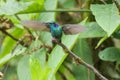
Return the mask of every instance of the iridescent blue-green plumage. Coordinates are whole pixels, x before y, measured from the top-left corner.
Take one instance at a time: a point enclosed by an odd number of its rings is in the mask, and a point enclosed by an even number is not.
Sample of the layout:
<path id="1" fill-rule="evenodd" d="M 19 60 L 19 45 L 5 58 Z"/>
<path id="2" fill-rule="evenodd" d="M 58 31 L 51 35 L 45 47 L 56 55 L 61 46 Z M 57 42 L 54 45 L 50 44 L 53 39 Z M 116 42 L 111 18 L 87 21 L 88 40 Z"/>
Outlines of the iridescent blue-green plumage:
<path id="1" fill-rule="evenodd" d="M 55 23 L 49 23 L 50 30 L 52 37 L 58 39 L 61 43 L 62 31 L 62 27 L 59 27 L 59 25 Z"/>

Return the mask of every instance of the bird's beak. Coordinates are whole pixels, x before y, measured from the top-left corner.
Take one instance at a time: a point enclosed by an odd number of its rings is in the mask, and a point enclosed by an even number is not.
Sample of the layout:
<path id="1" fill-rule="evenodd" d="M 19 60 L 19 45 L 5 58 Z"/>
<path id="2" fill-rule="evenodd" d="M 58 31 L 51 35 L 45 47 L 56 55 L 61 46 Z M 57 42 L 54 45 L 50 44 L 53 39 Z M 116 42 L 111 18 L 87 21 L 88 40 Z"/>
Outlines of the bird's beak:
<path id="1" fill-rule="evenodd" d="M 50 25 L 50 23 L 45 23 L 45 24 L 48 28 Z"/>

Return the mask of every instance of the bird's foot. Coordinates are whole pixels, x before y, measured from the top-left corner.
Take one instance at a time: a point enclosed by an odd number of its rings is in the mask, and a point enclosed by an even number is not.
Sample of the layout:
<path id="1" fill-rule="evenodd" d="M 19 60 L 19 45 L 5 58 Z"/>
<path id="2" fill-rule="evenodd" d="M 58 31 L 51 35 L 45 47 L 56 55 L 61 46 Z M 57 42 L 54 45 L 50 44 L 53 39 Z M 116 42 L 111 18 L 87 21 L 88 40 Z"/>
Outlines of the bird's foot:
<path id="1" fill-rule="evenodd" d="M 52 43 L 55 44 L 58 42 L 56 38 L 52 38 Z"/>

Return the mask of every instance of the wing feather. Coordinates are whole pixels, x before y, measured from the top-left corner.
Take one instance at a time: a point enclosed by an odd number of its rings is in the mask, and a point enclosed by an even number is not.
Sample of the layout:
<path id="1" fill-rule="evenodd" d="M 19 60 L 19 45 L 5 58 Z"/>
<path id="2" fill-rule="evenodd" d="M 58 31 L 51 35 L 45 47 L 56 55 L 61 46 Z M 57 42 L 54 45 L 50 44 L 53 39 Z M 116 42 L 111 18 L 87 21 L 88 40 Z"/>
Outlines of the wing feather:
<path id="1" fill-rule="evenodd" d="M 65 26 L 64 24 L 62 28 L 64 33 L 64 34 L 69 35 L 70 34 L 71 35 L 80 33 L 85 31 L 86 30 L 85 26 L 83 26 L 75 24 L 65 24 Z"/>
<path id="2" fill-rule="evenodd" d="M 50 31 L 50 30 L 46 23 L 38 21 L 31 20 L 27 20 L 25 21 L 21 21 L 22 25 L 26 27 L 31 28 L 35 30 L 44 31 Z"/>

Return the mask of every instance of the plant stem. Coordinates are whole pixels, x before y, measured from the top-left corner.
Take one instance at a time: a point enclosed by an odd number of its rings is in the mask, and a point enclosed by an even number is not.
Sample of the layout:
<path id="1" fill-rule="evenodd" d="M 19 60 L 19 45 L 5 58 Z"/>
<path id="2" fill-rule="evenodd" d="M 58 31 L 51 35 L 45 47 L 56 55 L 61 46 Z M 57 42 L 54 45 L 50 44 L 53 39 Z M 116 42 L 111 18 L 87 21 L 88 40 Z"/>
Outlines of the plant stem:
<path id="1" fill-rule="evenodd" d="M 25 42 L 21 41 L 10 34 L 6 31 L 2 29 L 0 29 L 0 31 L 8 36 L 14 40 L 18 42 L 22 45 L 24 45 L 24 43 Z"/>
<path id="2" fill-rule="evenodd" d="M 17 13 L 14 15 L 19 14 L 23 14 L 30 13 L 34 13 L 47 12 L 91 12 L 91 10 L 87 9 L 81 9 L 77 10 L 73 9 L 59 9 L 55 10 L 43 10 L 37 11 L 31 12 L 33 11 L 29 12 L 23 12 Z"/>
<path id="3" fill-rule="evenodd" d="M 82 64 L 83 65 L 92 71 L 98 76 L 100 80 L 109 80 L 103 76 L 103 75 L 98 72 L 98 70 L 97 70 L 91 65 L 87 63 L 79 57 L 69 50 L 63 43 L 58 43 L 60 42 L 56 41 L 57 44 L 61 46 L 66 53 L 74 59 L 77 64 Z"/>
<path id="4" fill-rule="evenodd" d="M 99 0 L 105 4 L 108 4 L 103 0 Z"/>
<path id="5" fill-rule="evenodd" d="M 86 9 L 82 9 L 78 10 L 72 9 L 68 10 L 70 9 L 60 9 L 56 10 L 52 10 L 40 11 L 43 12 L 92 12 L 90 10 Z"/>

